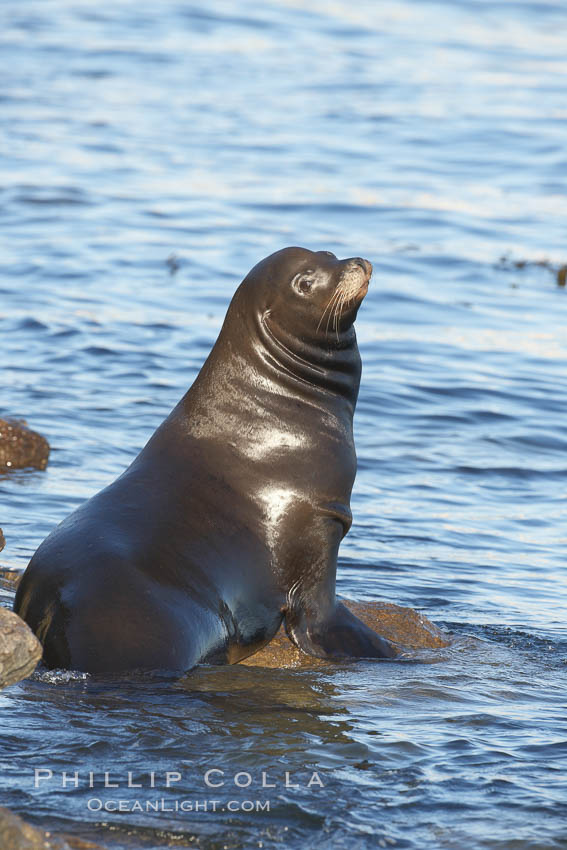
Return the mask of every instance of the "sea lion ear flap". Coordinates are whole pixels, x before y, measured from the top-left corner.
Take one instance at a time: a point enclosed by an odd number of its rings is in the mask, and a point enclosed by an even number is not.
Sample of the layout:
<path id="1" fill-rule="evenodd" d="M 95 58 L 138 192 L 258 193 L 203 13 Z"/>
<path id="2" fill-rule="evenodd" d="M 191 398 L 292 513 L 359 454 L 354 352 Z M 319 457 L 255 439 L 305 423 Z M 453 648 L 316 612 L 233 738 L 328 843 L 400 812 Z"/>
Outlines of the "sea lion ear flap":
<path id="1" fill-rule="evenodd" d="M 299 295 L 304 296 L 309 294 L 313 284 L 313 272 L 309 270 L 296 274 L 293 278 L 291 282 L 292 287 Z"/>

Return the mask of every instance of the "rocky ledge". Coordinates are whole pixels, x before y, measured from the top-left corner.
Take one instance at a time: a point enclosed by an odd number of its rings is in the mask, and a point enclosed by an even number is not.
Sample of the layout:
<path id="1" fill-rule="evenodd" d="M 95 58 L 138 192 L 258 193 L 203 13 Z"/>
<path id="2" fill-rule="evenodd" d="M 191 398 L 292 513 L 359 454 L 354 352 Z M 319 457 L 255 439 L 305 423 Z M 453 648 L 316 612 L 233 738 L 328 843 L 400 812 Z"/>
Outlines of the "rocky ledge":
<path id="1" fill-rule="evenodd" d="M 7 808 L 0 807 L 0 847 L 4 850 L 104 850 L 99 845 L 84 839 L 69 835 L 55 835 L 49 831 L 42 830 L 27 823 Z"/>
<path id="2" fill-rule="evenodd" d="M 70 850 L 69 845 L 62 839 L 55 837 L 51 833 L 40 830 L 28 824 L 8 809 L 0 807 L 0 846 L 6 850 Z"/>
<path id="3" fill-rule="evenodd" d="M 13 684 L 30 675 L 35 669 L 42 655 L 42 646 L 31 630 L 21 618 L 11 611 L 0 607 L 0 688 Z M 0 841 L 0 847 L 4 846 Z"/>
<path id="4" fill-rule="evenodd" d="M 0 419 L 0 472 L 4 472 L 29 467 L 44 469 L 47 464 L 50 448 L 46 439 L 39 434 L 29 429 L 25 420 L 10 420 Z"/>

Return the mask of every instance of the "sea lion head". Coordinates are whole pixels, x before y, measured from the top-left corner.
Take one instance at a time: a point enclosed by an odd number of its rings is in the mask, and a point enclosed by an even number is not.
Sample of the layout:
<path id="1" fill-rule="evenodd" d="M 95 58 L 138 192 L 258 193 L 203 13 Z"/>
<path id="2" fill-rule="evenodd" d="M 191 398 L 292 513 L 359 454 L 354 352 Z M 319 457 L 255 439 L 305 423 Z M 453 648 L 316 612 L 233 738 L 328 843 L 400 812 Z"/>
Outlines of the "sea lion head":
<path id="1" fill-rule="evenodd" d="M 256 265 L 243 281 L 242 288 L 246 293 L 248 303 L 252 302 L 254 312 L 270 324 L 307 342 L 332 346 L 340 342 L 351 329 L 359 307 L 367 292 L 372 270 L 370 262 L 359 257 L 340 260 L 329 251 L 313 251 L 298 247 L 289 247 L 274 253 Z"/>

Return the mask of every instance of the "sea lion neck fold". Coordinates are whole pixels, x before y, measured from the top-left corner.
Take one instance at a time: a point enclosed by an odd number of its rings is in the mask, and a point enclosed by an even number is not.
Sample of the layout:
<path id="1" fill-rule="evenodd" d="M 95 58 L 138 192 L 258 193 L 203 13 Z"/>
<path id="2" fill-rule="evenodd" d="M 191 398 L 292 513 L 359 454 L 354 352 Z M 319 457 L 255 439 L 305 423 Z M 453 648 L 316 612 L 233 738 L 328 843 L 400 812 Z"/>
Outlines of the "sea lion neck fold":
<path id="1" fill-rule="evenodd" d="M 340 339 L 328 346 L 325 340 L 308 341 L 299 339 L 294 333 L 276 324 L 267 312 L 260 316 L 257 324 L 258 356 L 271 363 L 274 368 L 282 374 L 303 384 L 304 391 L 310 394 L 321 392 L 342 398 L 351 404 L 353 412 L 357 400 L 361 368 L 355 333 L 352 326 L 340 335 Z"/>

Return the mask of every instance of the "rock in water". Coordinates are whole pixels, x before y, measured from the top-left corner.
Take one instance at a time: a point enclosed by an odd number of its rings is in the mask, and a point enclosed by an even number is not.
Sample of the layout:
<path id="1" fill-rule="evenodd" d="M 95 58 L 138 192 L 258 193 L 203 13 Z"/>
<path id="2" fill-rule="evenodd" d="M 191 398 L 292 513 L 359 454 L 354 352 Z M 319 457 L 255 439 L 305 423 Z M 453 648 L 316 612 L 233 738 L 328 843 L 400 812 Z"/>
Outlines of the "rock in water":
<path id="1" fill-rule="evenodd" d="M 57 835 L 39 828 L 33 827 L 7 808 L 0 807 L 0 850 L 104 850 L 100 845 L 73 835 Z"/>
<path id="2" fill-rule="evenodd" d="M 69 845 L 63 840 L 49 833 L 34 827 L 27 823 L 8 809 L 0 806 L 0 846 L 5 850 L 70 850 Z"/>
<path id="3" fill-rule="evenodd" d="M 388 639 L 405 648 L 414 649 L 421 649 L 440 648 L 448 646 L 451 642 L 448 634 L 444 632 L 424 615 L 411 608 L 381 601 L 369 602 L 355 602 L 345 599 L 345 604 L 361 619 L 371 628 L 379 632 Z"/>
<path id="4" fill-rule="evenodd" d="M 24 420 L 10 420 L 0 419 L 0 472 L 10 471 L 27 467 L 42 469 L 46 467 L 50 449 L 48 442 L 45 438 L 28 428 Z"/>
<path id="5" fill-rule="evenodd" d="M 23 620 L 12 612 L 4 608 L 0 608 L 0 688 L 15 683 L 28 676 L 33 672 L 42 655 L 42 646 L 31 630 Z M 7 846 L 0 841 L 0 847 L 5 848 Z"/>
<path id="6" fill-rule="evenodd" d="M 5 545 L 5 538 L 2 530 L 0 527 L 0 550 L 1 552 Z"/>
<path id="7" fill-rule="evenodd" d="M 349 600 L 342 600 L 347 607 L 368 626 L 403 649 L 432 649 L 450 646 L 450 637 L 426 617 L 413 609 L 386 602 L 356 602 Z M 315 666 L 325 663 L 302 652 L 290 641 L 282 627 L 270 643 L 254 655 L 245 659 L 241 663 L 251 666 L 260 666 L 273 668 L 286 667 Z"/>

